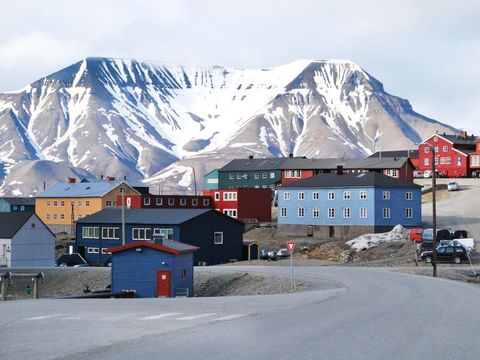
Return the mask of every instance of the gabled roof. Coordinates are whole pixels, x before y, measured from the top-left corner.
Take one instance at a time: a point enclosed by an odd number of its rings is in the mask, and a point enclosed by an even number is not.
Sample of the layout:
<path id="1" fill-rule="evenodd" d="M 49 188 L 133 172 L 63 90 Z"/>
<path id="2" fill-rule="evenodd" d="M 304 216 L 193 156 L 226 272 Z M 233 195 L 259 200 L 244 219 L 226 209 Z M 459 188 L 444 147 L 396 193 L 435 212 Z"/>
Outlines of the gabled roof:
<path id="1" fill-rule="evenodd" d="M 31 197 L 2 197 L 2 199 L 11 205 L 24 206 L 35 206 L 35 198 Z"/>
<path id="2" fill-rule="evenodd" d="M 271 170 L 275 170 L 280 169 L 283 163 L 290 158 L 256 158 L 252 159 L 248 158 L 249 159 L 235 159 L 231 161 L 223 167 L 218 170 L 221 171 L 258 171 L 265 170 L 263 171 Z"/>
<path id="3" fill-rule="evenodd" d="M 194 252 L 200 248 L 194 246 L 176 241 L 167 240 L 163 240 L 162 246 L 161 245 L 146 241 L 136 241 L 129 243 L 125 245 L 115 247 L 107 249 L 108 252 L 114 253 L 123 251 L 134 248 L 147 247 L 159 251 L 165 252 L 176 255 Z"/>
<path id="4" fill-rule="evenodd" d="M 28 220 L 31 217 L 35 214 L 31 212 L 6 212 L 4 213 L 0 213 L 0 238 L 9 239 L 13 237 Z"/>
<path id="5" fill-rule="evenodd" d="M 140 208 L 136 209 L 125 209 L 125 223 L 132 224 L 155 224 L 176 225 L 181 224 L 205 213 L 211 211 L 216 211 L 212 209 L 145 209 Z M 77 223 L 96 223 L 101 224 L 108 223 L 117 224 L 121 223 L 121 209 L 105 209 L 98 212 L 78 220 Z"/>
<path id="6" fill-rule="evenodd" d="M 369 158 L 386 158 L 403 157 L 418 158 L 419 154 L 418 148 L 414 150 L 404 150 L 384 151 L 378 151 L 369 156 Z"/>
<path id="7" fill-rule="evenodd" d="M 73 197 L 102 197 L 112 190 L 123 184 L 129 186 L 129 184 L 125 182 L 115 182 L 100 181 L 96 182 L 74 183 L 58 183 L 51 186 L 47 189 L 35 196 L 38 198 L 59 198 L 64 197 L 68 198 Z"/>
<path id="8" fill-rule="evenodd" d="M 367 172 L 369 173 L 351 174 L 344 174 L 340 175 L 334 174 L 321 174 L 308 178 L 291 183 L 282 187 L 281 189 L 296 188 L 333 188 L 356 187 L 368 187 L 391 188 L 421 188 L 421 186 L 411 182 L 394 178 L 375 172 Z"/>

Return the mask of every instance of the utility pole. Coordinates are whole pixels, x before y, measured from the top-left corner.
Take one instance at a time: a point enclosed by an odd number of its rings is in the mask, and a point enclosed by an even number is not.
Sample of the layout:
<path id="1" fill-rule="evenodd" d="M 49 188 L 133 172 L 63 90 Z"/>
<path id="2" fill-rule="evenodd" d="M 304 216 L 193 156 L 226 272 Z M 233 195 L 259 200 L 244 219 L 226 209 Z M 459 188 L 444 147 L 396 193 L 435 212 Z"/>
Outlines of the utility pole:
<path id="1" fill-rule="evenodd" d="M 435 153 L 435 148 L 433 145 L 431 149 L 432 151 L 432 227 L 433 232 L 432 255 L 433 277 L 437 277 L 437 256 L 436 252 L 437 242 L 437 237 L 436 226 L 437 228 L 436 219 L 436 166 L 435 162 L 436 158 Z"/>
<path id="2" fill-rule="evenodd" d="M 74 204 L 75 203 L 71 202 L 71 217 L 70 215 L 71 221 L 71 227 L 70 231 L 71 235 L 71 240 L 74 239 L 75 235 L 74 217 Z"/>
<path id="3" fill-rule="evenodd" d="M 197 195 L 197 191 L 196 176 L 195 169 L 192 165 L 191 167 L 193 171 L 193 175 L 194 185 L 195 196 Z"/>
<path id="4" fill-rule="evenodd" d="M 125 194 L 126 190 L 125 186 L 121 186 L 120 190 L 122 194 L 122 199 L 121 214 L 121 218 L 122 236 L 122 245 L 124 245 L 126 244 L 125 231 Z"/>

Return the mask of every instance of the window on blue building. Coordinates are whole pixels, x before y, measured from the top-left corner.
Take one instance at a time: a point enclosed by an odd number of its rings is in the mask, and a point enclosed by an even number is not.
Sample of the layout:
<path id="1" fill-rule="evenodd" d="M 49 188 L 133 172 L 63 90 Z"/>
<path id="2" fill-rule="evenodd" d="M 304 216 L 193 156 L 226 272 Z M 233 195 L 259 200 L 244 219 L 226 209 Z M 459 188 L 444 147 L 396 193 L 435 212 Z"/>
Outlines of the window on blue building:
<path id="1" fill-rule="evenodd" d="M 173 228 L 154 228 L 153 235 L 155 237 L 160 237 L 163 239 L 173 240 Z"/>
<path id="2" fill-rule="evenodd" d="M 335 208 L 328 208 L 328 218 L 335 218 Z"/>
<path id="3" fill-rule="evenodd" d="M 350 218 L 351 216 L 351 208 L 349 207 L 345 207 L 347 208 L 343 208 L 343 218 Z"/>
<path id="4" fill-rule="evenodd" d="M 405 195 L 405 199 L 408 200 L 412 200 L 413 198 L 413 193 L 411 192 L 406 192 Z"/>
<path id="5" fill-rule="evenodd" d="M 283 207 L 281 209 L 281 217 L 286 217 L 287 215 L 287 208 Z"/>
<path id="6" fill-rule="evenodd" d="M 312 214 L 313 218 L 319 218 L 320 212 L 319 208 L 313 208 L 312 210 Z"/>
<path id="7" fill-rule="evenodd" d="M 312 199 L 315 200 L 319 200 L 319 192 L 313 192 L 312 195 Z"/>
<path id="8" fill-rule="evenodd" d="M 82 237 L 85 238 L 98 239 L 99 237 L 99 227 L 95 227 L 85 226 L 82 229 Z"/>
<path id="9" fill-rule="evenodd" d="M 382 195 L 384 200 L 390 200 L 390 191 L 383 191 L 383 194 Z"/>
<path id="10" fill-rule="evenodd" d="M 214 244 L 217 245 L 223 244 L 223 232 L 214 232 Z"/>
<path id="11" fill-rule="evenodd" d="M 360 218 L 364 219 L 367 218 L 368 214 L 367 216 L 367 208 L 363 207 L 362 206 L 359 210 L 359 214 Z"/>
<path id="12" fill-rule="evenodd" d="M 362 201 L 363 200 L 367 199 L 367 191 L 360 191 L 359 193 L 359 197 Z"/>
<path id="13" fill-rule="evenodd" d="M 405 211 L 405 217 L 408 218 L 413 218 L 413 209 L 411 208 L 406 208 Z"/>
<path id="14" fill-rule="evenodd" d="M 284 193 L 284 200 L 290 200 L 290 192 L 286 191 Z"/>
<path id="15" fill-rule="evenodd" d="M 390 219 L 390 208 L 383 208 L 383 218 L 386 219 Z"/>
<path id="16" fill-rule="evenodd" d="M 343 199 L 345 200 L 349 200 L 351 198 L 351 194 L 350 191 L 343 191 Z"/>
<path id="17" fill-rule="evenodd" d="M 298 200 L 304 200 L 305 196 L 305 193 L 303 192 L 298 192 Z"/>
<path id="18" fill-rule="evenodd" d="M 151 229 L 149 228 L 133 228 L 132 231 L 132 240 L 151 240 Z"/>
<path id="19" fill-rule="evenodd" d="M 119 228 L 117 227 L 102 227 L 102 239 L 119 239 Z"/>
<path id="20" fill-rule="evenodd" d="M 335 200 L 335 193 L 333 192 L 328 192 L 328 200 Z"/>
<path id="21" fill-rule="evenodd" d="M 304 217 L 305 215 L 305 208 L 301 207 L 302 208 L 298 208 L 298 217 L 301 218 L 299 217 Z"/>

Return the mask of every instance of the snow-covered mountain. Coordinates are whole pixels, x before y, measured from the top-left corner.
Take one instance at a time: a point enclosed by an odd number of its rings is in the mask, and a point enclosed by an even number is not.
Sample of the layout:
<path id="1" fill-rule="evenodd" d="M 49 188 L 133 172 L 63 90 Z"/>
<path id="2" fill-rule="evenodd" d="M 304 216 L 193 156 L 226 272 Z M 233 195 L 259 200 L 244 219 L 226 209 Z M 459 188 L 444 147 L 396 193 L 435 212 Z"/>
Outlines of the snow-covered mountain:
<path id="1" fill-rule="evenodd" d="M 291 153 L 297 156 L 318 157 L 355 157 L 367 155 L 377 150 L 410 148 L 435 131 L 452 132 L 453 128 L 415 113 L 408 101 L 386 93 L 381 83 L 352 62 L 340 60 L 324 61 L 302 60 L 270 69 L 244 70 L 218 66 L 207 68 L 104 58 L 88 58 L 43 78 L 16 92 L 0 94 L 0 193 L 31 194 L 45 181 L 64 180 L 67 174 L 78 174 L 83 168 L 90 175 L 126 176 L 131 179 L 144 179 L 151 184 L 163 184 L 164 189 L 192 189 L 194 168 L 199 187 L 204 173 L 236 157 L 255 156 L 285 156 Z M 19 171 L 28 168 L 30 172 Z"/>

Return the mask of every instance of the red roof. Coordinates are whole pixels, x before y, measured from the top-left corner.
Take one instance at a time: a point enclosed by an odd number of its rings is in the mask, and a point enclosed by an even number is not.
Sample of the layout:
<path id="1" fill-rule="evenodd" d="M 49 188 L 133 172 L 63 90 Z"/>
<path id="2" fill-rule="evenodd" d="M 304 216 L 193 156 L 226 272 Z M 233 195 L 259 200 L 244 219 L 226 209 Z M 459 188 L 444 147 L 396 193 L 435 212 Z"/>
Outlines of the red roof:
<path id="1" fill-rule="evenodd" d="M 125 245 L 117 246 L 118 247 L 109 248 L 105 251 L 112 253 L 119 252 L 133 248 L 146 247 L 156 250 L 176 255 L 193 252 L 198 250 L 198 248 L 187 244 L 182 244 L 185 249 L 176 249 L 169 247 L 152 243 L 147 241 L 134 241 L 136 242 L 129 243 Z"/>

